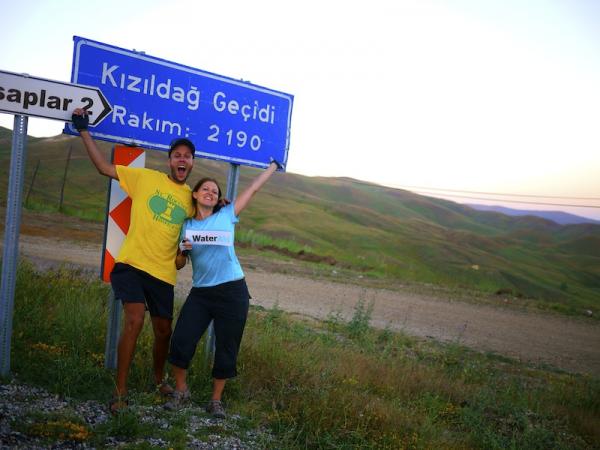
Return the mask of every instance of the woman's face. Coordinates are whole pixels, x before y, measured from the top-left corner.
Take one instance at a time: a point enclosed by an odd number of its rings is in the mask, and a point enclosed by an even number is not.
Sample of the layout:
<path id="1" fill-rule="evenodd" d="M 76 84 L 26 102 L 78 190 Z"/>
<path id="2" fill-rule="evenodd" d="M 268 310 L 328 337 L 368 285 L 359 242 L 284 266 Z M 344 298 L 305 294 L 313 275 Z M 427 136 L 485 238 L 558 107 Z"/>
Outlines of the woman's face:
<path id="1" fill-rule="evenodd" d="M 214 207 L 217 203 L 219 198 L 219 192 L 218 187 L 215 182 L 209 181 L 205 181 L 193 194 L 194 199 L 195 199 L 198 206 L 210 207 Z"/>

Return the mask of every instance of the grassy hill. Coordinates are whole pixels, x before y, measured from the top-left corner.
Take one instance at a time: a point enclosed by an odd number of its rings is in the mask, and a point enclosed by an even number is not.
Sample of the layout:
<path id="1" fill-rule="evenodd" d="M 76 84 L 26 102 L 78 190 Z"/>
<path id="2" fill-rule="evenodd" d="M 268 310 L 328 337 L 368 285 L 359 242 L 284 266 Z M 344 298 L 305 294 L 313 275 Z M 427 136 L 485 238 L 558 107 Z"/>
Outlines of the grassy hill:
<path id="1" fill-rule="evenodd" d="M 245 213 L 238 229 L 238 240 L 254 246 L 269 246 L 289 253 L 302 254 L 324 262 L 361 271 L 367 276 L 386 277 L 408 282 L 433 283 L 452 287 L 478 289 L 489 293 L 502 292 L 539 300 L 539 304 L 567 312 L 575 312 L 588 309 L 597 311 L 600 304 L 600 225 L 584 224 L 562 226 L 544 219 L 532 217 L 513 217 L 493 212 L 480 211 L 455 203 L 347 178 L 308 177 L 290 173 L 276 174 Z M 62 212 L 96 220 L 104 220 L 107 179 L 96 174 L 78 138 L 57 136 L 43 139 L 30 138 L 28 142 L 24 197 L 28 208 L 49 211 L 59 210 L 61 185 L 65 179 Z M 11 131 L 0 128 L 0 158 L 2 174 L 0 181 L 0 199 L 5 199 L 10 153 Z M 207 174 L 217 177 L 225 185 L 227 164 L 198 159 L 190 183 Z M 166 169 L 166 153 L 148 151 L 146 167 Z M 240 178 L 241 190 L 259 171 L 243 166 Z M 101 148 L 109 155 L 111 144 L 100 142 Z M 72 150 L 66 178 L 64 174 L 70 146 Z"/>

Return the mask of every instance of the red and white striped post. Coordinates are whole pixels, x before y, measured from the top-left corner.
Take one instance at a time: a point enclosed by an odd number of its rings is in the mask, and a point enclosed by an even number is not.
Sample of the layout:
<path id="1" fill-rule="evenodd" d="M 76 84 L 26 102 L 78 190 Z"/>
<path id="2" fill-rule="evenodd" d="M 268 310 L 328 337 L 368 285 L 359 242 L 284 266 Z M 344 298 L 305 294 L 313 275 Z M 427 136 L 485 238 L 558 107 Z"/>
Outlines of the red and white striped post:
<path id="1" fill-rule="evenodd" d="M 131 199 L 121 188 L 117 180 L 111 179 L 109 184 L 105 230 L 101 268 L 101 277 L 103 281 L 110 282 L 110 275 L 121 247 L 129 228 L 130 223 Z M 105 345 L 105 368 L 115 370 L 117 362 L 117 347 L 120 330 L 121 308 L 119 302 L 115 300 L 114 295 L 111 289 L 108 302 L 108 312 L 107 333 Z M 113 148 L 112 159 L 113 164 L 134 167 L 145 167 L 145 151 L 140 148 L 117 145 Z"/>

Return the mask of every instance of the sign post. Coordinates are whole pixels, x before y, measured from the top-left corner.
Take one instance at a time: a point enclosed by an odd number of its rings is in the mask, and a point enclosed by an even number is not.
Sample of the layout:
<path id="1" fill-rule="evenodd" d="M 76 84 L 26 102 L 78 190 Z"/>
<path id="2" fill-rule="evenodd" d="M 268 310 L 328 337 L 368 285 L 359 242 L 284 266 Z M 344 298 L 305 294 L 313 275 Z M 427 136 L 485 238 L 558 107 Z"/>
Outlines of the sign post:
<path id="1" fill-rule="evenodd" d="M 0 375 L 8 375 L 10 371 L 10 358 L 15 288 L 18 259 L 18 247 L 26 147 L 28 116 L 34 116 L 70 122 L 73 109 L 81 107 L 87 110 L 93 126 L 99 124 L 112 109 L 99 89 L 20 74 L 0 70 L 0 112 L 14 114 L 14 122 L 9 181 L 8 189 L 0 293 Z"/>
<path id="2" fill-rule="evenodd" d="M 226 193 L 226 198 L 233 203 L 237 196 L 238 183 L 239 179 L 240 167 L 238 164 L 231 164 L 228 174 Z M 215 351 L 215 344 L 214 325 L 212 320 L 208 327 L 205 345 L 205 364 L 209 364 L 208 363 Z"/>
<path id="3" fill-rule="evenodd" d="M 10 169 L 5 224 L 4 243 L 0 291 L 0 375 L 7 376 L 10 371 L 10 360 L 12 325 L 18 256 L 18 246 L 21 215 L 21 205 L 23 186 L 28 118 L 21 115 L 15 115 L 14 121 Z"/>
<path id="4" fill-rule="evenodd" d="M 230 163 L 226 195 L 232 202 L 236 198 L 240 164 L 267 169 L 272 159 L 277 159 L 285 168 L 288 153 L 293 96 L 288 94 L 150 56 L 144 53 L 129 50 L 75 36 L 71 82 L 100 88 L 113 107 L 107 119 L 89 132 L 94 138 L 167 152 L 173 139 L 185 137 L 195 143 L 197 156 L 223 161 Z M 119 317 L 112 311 L 109 318 L 105 358 L 106 366 L 111 368 L 116 354 L 115 350 Z M 210 324 L 206 346 L 206 361 L 214 350 L 214 332 Z M 65 128 L 64 133 L 78 135 L 69 123 Z M 105 281 L 109 272 L 103 262 Z M 115 307 L 114 302 L 109 300 L 111 307 Z"/>
<path id="5" fill-rule="evenodd" d="M 8 196 L 0 297 L 0 376 L 10 371 L 10 346 L 23 181 L 27 115 L 70 122 L 74 108 L 83 108 L 90 117 L 90 134 L 95 138 L 127 145 L 167 151 L 173 139 L 185 136 L 194 142 L 197 156 L 223 161 L 230 163 L 227 196 L 233 201 L 236 195 L 240 164 L 267 169 L 272 159 L 279 161 L 285 171 L 289 146 L 293 96 L 282 92 L 120 48 L 74 36 L 75 44 L 71 80 L 71 84 L 0 70 L 0 111 L 15 115 Z M 105 360 L 107 367 L 115 363 L 120 309 L 110 312 Z M 68 123 L 63 132 L 74 135 L 80 134 Z M 109 273 L 103 263 L 103 276 Z"/>
<path id="6" fill-rule="evenodd" d="M 94 138 L 168 152 L 170 143 L 176 138 L 185 137 L 194 142 L 197 156 L 243 165 L 268 168 L 272 157 L 286 167 L 288 154 L 293 96 L 288 94 L 147 55 L 79 37 L 74 37 L 74 50 L 71 82 L 100 88 L 113 107 L 112 112 L 90 132 Z M 65 129 L 65 133 L 78 134 L 69 124 Z"/>
<path id="7" fill-rule="evenodd" d="M 90 124 L 93 128 L 106 118 L 112 109 L 101 91 L 97 88 L 52 80 L 0 70 L 0 111 L 9 113 L 53 119 L 70 122 L 72 113 L 75 108 L 82 108 L 86 110 L 90 118 Z"/>

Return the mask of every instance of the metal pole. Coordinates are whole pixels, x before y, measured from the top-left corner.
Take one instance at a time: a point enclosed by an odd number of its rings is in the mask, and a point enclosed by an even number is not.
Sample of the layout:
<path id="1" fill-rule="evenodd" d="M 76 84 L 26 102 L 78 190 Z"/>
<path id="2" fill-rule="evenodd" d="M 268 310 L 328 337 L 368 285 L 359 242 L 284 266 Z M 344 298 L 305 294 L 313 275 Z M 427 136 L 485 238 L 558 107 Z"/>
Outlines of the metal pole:
<path id="1" fill-rule="evenodd" d="M 0 289 L 0 375 L 7 376 L 10 371 L 10 360 L 12 325 L 18 256 L 18 246 L 21 212 L 21 208 L 26 150 L 27 131 L 28 117 L 15 114 L 14 120 L 10 168 L 6 210 L 4 243 Z"/>
<path id="2" fill-rule="evenodd" d="M 118 354 L 117 349 L 120 332 L 121 306 L 120 301 L 115 300 L 114 294 L 111 288 L 108 300 L 108 310 L 107 331 L 105 343 L 105 369 L 116 369 L 117 365 L 117 356 Z"/>
<path id="3" fill-rule="evenodd" d="M 232 202 L 234 202 L 237 196 L 237 191 L 239 179 L 240 167 L 238 164 L 230 164 L 230 169 L 228 173 L 226 196 L 227 200 L 228 199 Z"/>
<path id="4" fill-rule="evenodd" d="M 120 301 L 114 299 L 114 292 L 111 288 L 107 300 L 107 329 L 105 341 L 105 369 L 116 369 L 118 352 L 117 348 L 120 335 L 120 326 L 122 314 L 122 306 Z M 109 177 L 108 184 L 106 205 L 104 235 L 103 240 L 104 246 L 106 246 L 107 240 L 110 206 L 110 202 L 113 185 L 113 181 L 115 181 L 115 187 L 117 182 Z M 105 252 L 102 252 L 102 258 L 100 266 L 100 278 L 104 280 Z M 115 148 L 113 147 L 111 154 L 111 162 L 115 164 Z"/>
<path id="5" fill-rule="evenodd" d="M 226 198 L 233 203 L 236 199 L 239 179 L 240 165 L 231 163 L 228 175 L 227 183 Z M 208 363 L 215 351 L 215 339 L 213 322 L 211 321 L 207 331 L 207 335 L 205 349 L 205 363 Z"/>

